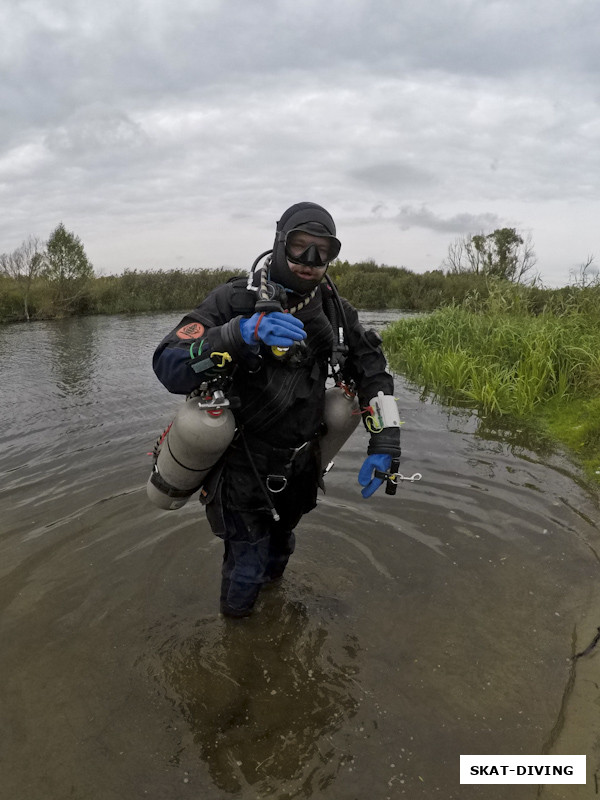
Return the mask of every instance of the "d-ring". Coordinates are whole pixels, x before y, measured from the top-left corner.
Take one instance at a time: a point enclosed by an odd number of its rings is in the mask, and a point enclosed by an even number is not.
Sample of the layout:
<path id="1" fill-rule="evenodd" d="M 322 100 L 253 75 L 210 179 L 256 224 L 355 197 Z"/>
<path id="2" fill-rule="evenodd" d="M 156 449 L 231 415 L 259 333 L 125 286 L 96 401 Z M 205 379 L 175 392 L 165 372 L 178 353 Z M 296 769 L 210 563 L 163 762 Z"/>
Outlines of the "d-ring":
<path id="1" fill-rule="evenodd" d="M 278 493 L 282 491 L 286 488 L 287 484 L 287 477 L 280 475 L 269 475 L 266 479 L 266 485 L 268 490 L 272 493 Z M 272 480 L 274 482 L 279 482 L 280 484 L 279 488 L 274 488 L 271 484 Z"/>

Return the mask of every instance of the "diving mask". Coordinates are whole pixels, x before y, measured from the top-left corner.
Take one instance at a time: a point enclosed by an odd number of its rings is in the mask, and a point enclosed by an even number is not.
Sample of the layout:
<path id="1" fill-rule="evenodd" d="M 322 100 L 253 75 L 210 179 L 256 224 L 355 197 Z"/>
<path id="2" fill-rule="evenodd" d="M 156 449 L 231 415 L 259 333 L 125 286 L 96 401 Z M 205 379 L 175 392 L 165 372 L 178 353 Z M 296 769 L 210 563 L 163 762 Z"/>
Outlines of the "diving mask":
<path id="1" fill-rule="evenodd" d="M 310 224 L 296 228 L 285 234 L 285 253 L 288 260 L 292 263 L 311 267 L 324 267 L 338 256 L 341 246 L 340 241 L 334 236 L 320 231 L 325 229 L 319 225 L 319 231 L 315 230 L 316 226 Z"/>

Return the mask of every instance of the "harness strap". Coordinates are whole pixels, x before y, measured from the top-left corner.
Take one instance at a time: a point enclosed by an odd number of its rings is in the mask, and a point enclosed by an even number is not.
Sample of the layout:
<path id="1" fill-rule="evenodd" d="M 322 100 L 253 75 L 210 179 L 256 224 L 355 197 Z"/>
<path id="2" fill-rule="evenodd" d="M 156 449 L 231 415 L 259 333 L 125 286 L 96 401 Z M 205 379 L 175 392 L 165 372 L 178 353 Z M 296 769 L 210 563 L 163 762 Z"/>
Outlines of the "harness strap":
<path id="1" fill-rule="evenodd" d="M 243 431 L 240 427 L 239 435 L 242 440 L 246 453 L 249 462 L 255 476 L 257 482 L 265 498 L 271 514 L 273 518 L 277 523 L 280 519 L 280 517 L 260 476 L 257 469 Z"/>

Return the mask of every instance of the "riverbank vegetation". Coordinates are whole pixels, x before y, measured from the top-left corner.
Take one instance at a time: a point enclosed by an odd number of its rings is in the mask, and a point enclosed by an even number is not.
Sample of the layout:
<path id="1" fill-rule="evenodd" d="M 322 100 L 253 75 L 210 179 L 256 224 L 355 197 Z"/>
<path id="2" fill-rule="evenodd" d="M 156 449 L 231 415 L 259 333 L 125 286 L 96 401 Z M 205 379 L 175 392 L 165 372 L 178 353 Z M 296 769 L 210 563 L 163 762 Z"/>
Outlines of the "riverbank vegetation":
<path id="1" fill-rule="evenodd" d="M 446 404 L 475 408 L 491 427 L 501 419 L 558 439 L 577 455 L 588 476 L 600 485 L 600 286 L 596 285 L 546 295 L 546 305 L 538 309 L 538 297 L 532 308 L 529 288 L 491 282 L 486 297 L 473 293 L 460 305 L 454 304 L 424 316 L 400 320 L 384 331 L 384 344 L 392 366 L 429 395 Z"/>
<path id="2" fill-rule="evenodd" d="M 81 315 L 135 313 L 178 310 L 186 310 L 200 302 L 212 289 L 234 276 L 248 276 L 242 269 L 219 268 L 188 270 L 125 270 L 121 275 L 99 276 L 54 277 L 48 273 L 15 277 L 0 270 L 0 323 Z M 359 309 L 370 310 L 398 309 L 415 312 L 429 312 L 445 306 L 462 305 L 476 297 L 483 303 L 497 285 L 496 281 L 483 274 L 459 273 L 445 273 L 441 269 L 416 274 L 407 269 L 380 265 L 372 261 L 353 263 L 337 261 L 330 265 L 329 272 L 341 294 Z M 553 289 L 525 285 L 517 287 L 521 290 L 520 301 L 529 313 L 536 314 L 549 309 L 561 314 L 563 309 L 585 302 L 580 287 L 574 285 Z M 508 287 L 515 285 L 500 281 Z"/>
<path id="3" fill-rule="evenodd" d="M 0 274 L 0 322 L 16 322 L 28 319 L 35 320 L 60 318 L 84 315 L 136 313 L 186 310 L 197 304 L 214 288 L 235 275 L 241 275 L 239 270 L 211 269 L 187 271 L 181 270 L 132 271 L 126 270 L 122 275 L 94 277 L 83 281 L 73 281 L 64 285 L 60 294 L 56 286 L 44 276 L 37 276 L 28 287 L 27 298 L 28 317 L 24 312 L 23 291 L 18 282 Z"/>
<path id="4" fill-rule="evenodd" d="M 219 268 L 183 270 L 125 270 L 121 275 L 76 277 L 63 279 L 60 284 L 47 272 L 34 270 L 20 275 L 0 270 L 0 322 L 15 322 L 30 319 L 47 319 L 86 314 L 110 314 L 184 310 L 199 303 L 212 289 L 234 276 L 247 276 L 247 270 Z M 330 265 L 329 272 L 342 295 L 360 309 L 402 309 L 412 311 L 430 311 L 441 306 L 463 301 L 474 290 L 485 296 L 487 290 L 485 279 L 480 275 L 445 274 L 441 269 L 418 274 L 407 269 L 378 265 L 372 261 L 356 263 L 337 261 Z"/>
<path id="5" fill-rule="evenodd" d="M 166 270 L 148 271 L 126 270 L 120 275 L 96 276 L 80 239 L 60 223 L 45 243 L 31 236 L 14 252 L 0 254 L 0 323 L 60 318 L 83 315 L 152 312 L 186 309 L 198 303 L 212 289 L 234 275 L 241 274 L 238 270 Z"/>
<path id="6" fill-rule="evenodd" d="M 234 276 L 247 274 L 247 269 L 133 270 L 125 269 L 121 275 L 96 276 L 80 239 L 60 223 L 45 243 L 31 236 L 14 252 L 0 254 L 0 323 L 88 314 L 110 314 L 184 310 L 199 303 L 216 286 Z M 371 260 L 357 263 L 337 260 L 329 266 L 329 273 L 336 283 L 341 294 L 357 308 L 365 310 L 397 309 L 420 312 L 461 304 L 476 297 L 483 301 L 500 284 L 522 288 L 521 301 L 532 314 L 551 307 L 558 309 L 571 302 L 578 302 L 577 290 L 586 280 L 586 274 L 572 285 L 559 290 L 547 290 L 530 278 L 536 259 L 530 239 L 512 228 L 500 228 L 488 234 L 475 234 L 462 237 L 449 246 L 447 258 L 440 268 L 417 274 L 406 268 L 378 264 Z"/>

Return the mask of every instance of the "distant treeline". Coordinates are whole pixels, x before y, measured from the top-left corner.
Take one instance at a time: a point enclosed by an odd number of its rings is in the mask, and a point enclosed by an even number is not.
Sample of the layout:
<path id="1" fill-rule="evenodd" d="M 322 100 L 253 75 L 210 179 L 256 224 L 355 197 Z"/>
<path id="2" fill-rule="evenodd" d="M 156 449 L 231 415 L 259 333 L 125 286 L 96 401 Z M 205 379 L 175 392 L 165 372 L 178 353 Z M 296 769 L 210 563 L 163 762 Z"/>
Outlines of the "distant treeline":
<path id="1" fill-rule="evenodd" d="M 62 282 L 58 292 L 56 283 L 45 277 L 36 277 L 26 285 L 21 279 L 0 274 L 0 322 L 14 322 L 26 319 L 24 308 L 24 294 L 26 290 L 26 308 L 30 319 L 47 319 L 78 315 L 134 313 L 182 310 L 194 307 L 214 288 L 234 276 L 248 275 L 244 270 L 215 269 L 139 271 L 127 269 L 119 276 L 105 276 Z M 596 312 L 600 299 L 598 286 L 585 288 L 570 286 L 552 290 L 502 281 L 484 275 L 471 273 L 444 273 L 441 269 L 417 274 L 407 269 L 376 264 L 372 261 L 351 264 L 337 260 L 330 265 L 329 273 L 336 283 L 341 294 L 359 309 L 395 309 L 424 312 L 447 306 L 469 304 L 472 309 L 485 301 L 492 290 L 497 294 L 499 283 L 503 286 L 508 302 L 514 304 L 516 298 L 525 312 L 536 314 L 546 311 L 561 313 L 575 305 L 582 311 Z"/>
<path id="2" fill-rule="evenodd" d="M 149 271 L 125 270 L 122 275 L 93 277 L 84 282 L 80 280 L 74 281 L 70 287 L 63 284 L 61 294 L 57 292 L 54 283 L 42 277 L 34 278 L 28 293 L 28 308 L 30 319 L 48 319 L 82 315 L 137 313 L 179 310 L 194 307 L 214 288 L 234 276 L 243 274 L 239 271 L 222 269 L 200 269 L 196 270 L 165 270 Z M 18 279 L 10 278 L 0 274 L 0 322 L 12 322 L 25 320 L 22 288 Z"/>
<path id="3" fill-rule="evenodd" d="M 584 289 L 573 285 L 566 286 L 559 289 L 545 289 L 538 285 L 522 284 L 480 273 L 434 270 L 421 273 L 415 273 L 403 267 L 380 266 L 372 261 L 351 264 L 346 261 L 336 261 L 329 267 L 329 273 L 336 283 L 341 295 L 347 298 L 356 308 L 367 310 L 396 309 L 420 312 L 426 312 L 447 306 L 468 304 L 472 311 L 485 304 L 490 296 L 497 302 L 498 295 L 505 296 L 507 304 L 513 307 L 517 304 L 525 312 L 536 314 L 546 311 L 560 313 L 575 306 L 584 311 L 586 306 L 595 311 L 600 294 L 600 289 L 596 286 Z"/>

